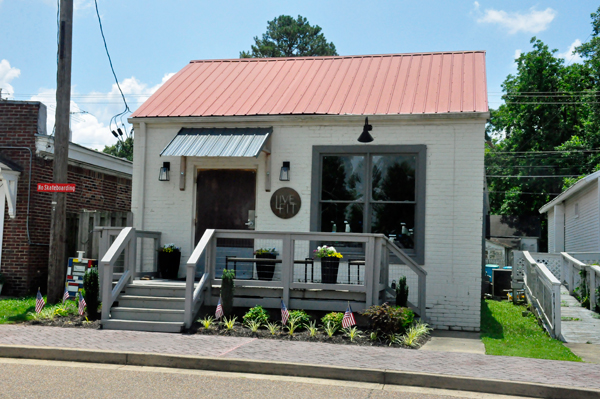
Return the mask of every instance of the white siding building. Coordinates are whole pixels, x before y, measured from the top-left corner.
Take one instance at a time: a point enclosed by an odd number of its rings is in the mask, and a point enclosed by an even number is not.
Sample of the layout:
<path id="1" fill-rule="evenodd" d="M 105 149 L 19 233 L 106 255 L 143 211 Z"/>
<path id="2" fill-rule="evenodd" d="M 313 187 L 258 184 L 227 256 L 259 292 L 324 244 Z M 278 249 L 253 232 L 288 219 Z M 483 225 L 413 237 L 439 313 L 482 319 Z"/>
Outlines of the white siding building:
<path id="1" fill-rule="evenodd" d="M 162 242 L 173 242 L 182 247 L 182 262 L 189 257 L 205 228 L 232 228 L 236 218 L 251 224 L 258 231 L 340 231 L 364 233 L 377 232 L 390 236 L 427 271 L 427 317 L 435 328 L 479 331 L 480 318 L 482 214 L 484 169 L 484 130 L 488 114 L 484 52 L 464 52 L 350 57 L 319 57 L 296 59 L 257 59 L 193 62 L 173 77 L 129 119 L 135 129 L 134 167 L 132 208 L 135 228 L 163 232 Z M 227 204 L 237 203 L 241 195 L 231 197 L 221 193 L 235 189 L 223 182 L 229 178 L 224 175 L 208 182 L 211 171 L 240 171 L 240 186 L 251 180 L 251 197 L 240 215 L 229 209 L 222 218 L 207 222 Z M 271 204 L 274 191 L 289 187 L 297 192 L 302 201 L 297 214 L 289 218 L 277 217 Z M 374 141 L 370 143 L 357 142 L 367 115 Z M 159 169 L 169 162 L 170 181 L 159 181 Z M 264 137 L 258 148 L 242 147 L 241 141 L 248 140 Z M 402 168 L 404 180 L 388 180 L 393 168 Z M 404 273 L 400 264 L 391 273 L 389 283 Z M 281 168 L 289 165 L 289 181 L 279 179 Z M 221 184 L 217 191 L 209 193 L 211 187 Z M 209 148 L 206 140 L 214 140 L 214 146 Z"/>
<path id="2" fill-rule="evenodd" d="M 600 214 L 599 187 L 600 171 L 591 174 L 580 180 L 540 209 L 540 213 L 548 213 L 548 253 L 571 252 L 600 252 Z"/>

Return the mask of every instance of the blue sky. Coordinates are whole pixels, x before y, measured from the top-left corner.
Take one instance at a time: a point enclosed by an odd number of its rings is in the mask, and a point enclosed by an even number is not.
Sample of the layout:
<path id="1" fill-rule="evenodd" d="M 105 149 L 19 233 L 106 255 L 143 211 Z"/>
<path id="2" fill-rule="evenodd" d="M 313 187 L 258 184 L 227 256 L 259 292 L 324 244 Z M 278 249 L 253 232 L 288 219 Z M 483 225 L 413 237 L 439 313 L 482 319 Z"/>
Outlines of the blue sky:
<path id="1" fill-rule="evenodd" d="M 192 59 L 237 58 L 241 50 L 249 50 L 254 37 L 264 34 L 268 21 L 282 14 L 306 17 L 310 23 L 320 25 L 327 39 L 335 44 L 339 54 L 346 55 L 463 50 L 487 50 L 487 73 L 490 107 L 500 105 L 500 85 L 509 73 L 515 73 L 514 57 L 520 51 L 530 51 L 530 37 L 536 36 L 561 53 L 571 63 L 579 60 L 568 53 L 574 43 L 586 41 L 591 33 L 590 14 L 598 9 L 599 3 L 591 0 L 513 1 L 405 0 L 387 1 L 325 0 L 281 1 L 257 0 L 253 1 L 133 0 L 97 0 L 114 68 L 133 111 L 173 73 L 177 72 Z M 54 95 L 56 83 L 56 22 L 57 0 L 0 0 L 0 85 L 2 96 L 22 100 L 40 100 L 48 105 L 50 131 L 54 120 Z M 115 142 L 108 128 L 110 117 L 123 110 L 101 39 L 93 0 L 75 0 L 73 60 L 72 75 L 73 93 L 72 112 L 88 112 L 75 114 L 72 121 L 73 141 L 96 149 Z"/>

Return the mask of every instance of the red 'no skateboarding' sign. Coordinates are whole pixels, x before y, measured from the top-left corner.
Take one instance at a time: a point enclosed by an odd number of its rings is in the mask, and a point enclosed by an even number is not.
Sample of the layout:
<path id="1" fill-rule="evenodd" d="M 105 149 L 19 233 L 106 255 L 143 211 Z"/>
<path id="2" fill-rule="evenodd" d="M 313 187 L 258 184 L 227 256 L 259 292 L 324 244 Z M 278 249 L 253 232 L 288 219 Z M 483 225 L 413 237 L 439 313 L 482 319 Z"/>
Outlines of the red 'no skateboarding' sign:
<path id="1" fill-rule="evenodd" d="M 71 193 L 75 192 L 75 189 L 76 185 L 74 184 L 68 184 L 46 183 L 38 183 L 37 187 L 37 191 L 40 192 L 62 192 Z"/>

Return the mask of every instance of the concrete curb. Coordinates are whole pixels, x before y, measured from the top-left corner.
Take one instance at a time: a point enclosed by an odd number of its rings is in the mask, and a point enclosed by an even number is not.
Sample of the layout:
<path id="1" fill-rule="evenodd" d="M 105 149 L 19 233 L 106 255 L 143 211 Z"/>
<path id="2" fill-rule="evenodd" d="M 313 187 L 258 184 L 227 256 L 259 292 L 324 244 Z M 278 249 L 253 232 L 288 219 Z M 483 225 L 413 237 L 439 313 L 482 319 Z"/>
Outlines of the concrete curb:
<path id="1" fill-rule="evenodd" d="M 110 351 L 28 346 L 0 345 L 0 358 L 14 358 L 95 363 L 202 370 L 302 377 L 421 387 L 457 390 L 485 393 L 543 398 L 570 399 L 574 398 L 583 399 L 600 399 L 600 390 L 559 386 L 527 382 L 518 382 L 447 375 L 377 369 L 371 369 L 252 360 L 229 358 L 220 358 Z"/>

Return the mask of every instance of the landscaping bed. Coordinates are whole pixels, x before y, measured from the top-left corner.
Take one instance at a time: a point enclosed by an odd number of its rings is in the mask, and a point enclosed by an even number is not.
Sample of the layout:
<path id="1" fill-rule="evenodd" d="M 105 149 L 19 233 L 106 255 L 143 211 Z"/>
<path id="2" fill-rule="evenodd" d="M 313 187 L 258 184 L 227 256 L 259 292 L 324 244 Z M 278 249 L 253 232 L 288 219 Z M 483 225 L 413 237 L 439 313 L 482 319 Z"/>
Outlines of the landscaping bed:
<path id="1" fill-rule="evenodd" d="M 306 330 L 298 331 L 291 336 L 285 332 L 280 332 L 274 335 L 265 329 L 260 329 L 254 333 L 248 328 L 240 324 L 235 325 L 232 330 L 227 330 L 221 326 L 206 329 L 197 321 L 188 332 L 192 334 L 212 335 L 253 338 L 266 339 L 273 339 L 291 341 L 319 342 L 323 343 L 353 345 L 368 346 L 390 346 L 402 348 L 418 349 L 422 346 L 430 339 L 430 335 L 424 335 L 418 338 L 413 347 L 399 344 L 392 344 L 386 339 L 377 339 L 373 341 L 369 338 L 372 330 L 364 329 L 360 329 L 362 336 L 356 338 L 352 341 L 341 332 L 338 332 L 330 338 L 325 333 L 319 332 L 313 337 L 310 336 L 310 332 Z"/>
<path id="2" fill-rule="evenodd" d="M 240 309 L 235 309 L 229 318 L 225 317 L 219 321 L 214 320 L 212 308 L 206 309 L 201 318 L 197 320 L 186 333 L 193 334 L 212 335 L 293 341 L 317 342 L 347 345 L 374 346 L 391 346 L 401 348 L 418 349 L 430 339 L 429 333 L 430 329 L 423 323 L 413 320 L 414 316 L 410 310 L 405 308 L 390 306 L 386 305 L 372 307 L 377 314 L 371 313 L 371 318 L 364 315 L 354 314 L 360 324 L 349 328 L 342 328 L 341 324 L 344 313 L 340 312 L 333 312 L 326 314 L 322 312 L 316 312 L 310 315 L 301 310 L 290 311 L 290 320 L 283 326 L 280 320 L 270 321 L 270 313 L 259 306 L 250 309 L 246 314 L 242 314 Z M 378 317 L 379 322 L 372 323 L 373 317 Z M 275 309 L 272 313 L 279 317 L 279 311 Z M 392 318 L 380 320 L 392 313 Z"/>
<path id="3" fill-rule="evenodd" d="M 0 324 L 7 324 L 22 323 L 30 325 L 35 325 L 65 327 L 88 328 L 96 329 L 100 327 L 100 320 L 88 321 L 85 316 L 79 315 L 77 303 L 72 300 L 54 305 L 50 305 L 46 304 L 40 313 L 35 313 L 35 297 L 27 297 L 23 298 L 6 298 L 0 299 Z"/>

